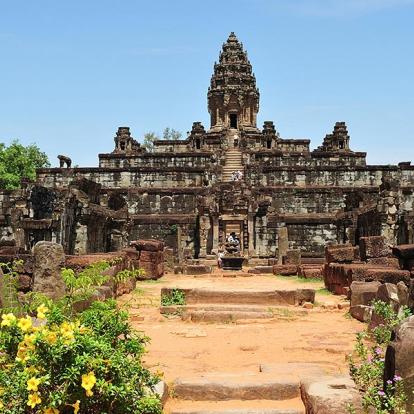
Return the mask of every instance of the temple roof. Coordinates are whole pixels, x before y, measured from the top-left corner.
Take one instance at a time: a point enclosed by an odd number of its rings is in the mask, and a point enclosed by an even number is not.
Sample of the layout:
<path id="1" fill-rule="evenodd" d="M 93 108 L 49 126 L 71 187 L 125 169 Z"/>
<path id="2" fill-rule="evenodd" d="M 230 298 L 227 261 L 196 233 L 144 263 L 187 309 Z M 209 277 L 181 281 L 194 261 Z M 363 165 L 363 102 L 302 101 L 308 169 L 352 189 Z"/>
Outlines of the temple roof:
<path id="1" fill-rule="evenodd" d="M 243 44 L 239 41 L 234 32 L 231 32 L 227 40 L 223 45 L 219 58 L 219 62 L 214 64 L 214 72 L 211 81 L 211 85 L 209 90 L 213 91 L 234 90 L 234 89 L 251 90 L 257 93 L 256 82 L 249 59 L 248 61 L 247 53 L 243 48 Z"/>

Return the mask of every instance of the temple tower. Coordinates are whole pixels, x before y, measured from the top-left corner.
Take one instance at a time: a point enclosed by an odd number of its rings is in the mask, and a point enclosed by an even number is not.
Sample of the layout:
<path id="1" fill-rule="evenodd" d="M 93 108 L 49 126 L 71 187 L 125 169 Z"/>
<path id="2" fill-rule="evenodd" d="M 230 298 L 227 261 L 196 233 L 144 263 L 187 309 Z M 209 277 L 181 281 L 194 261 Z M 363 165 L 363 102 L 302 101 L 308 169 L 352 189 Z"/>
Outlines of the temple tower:
<path id="1" fill-rule="evenodd" d="M 208 108 L 211 119 L 211 130 L 220 130 L 225 128 L 238 129 L 256 129 L 256 119 L 259 108 L 259 91 L 256 87 L 256 80 L 246 53 L 243 49 L 243 45 L 238 40 L 233 31 L 224 44 L 219 57 L 219 63 L 215 63 L 214 68 L 214 72 L 211 79 L 211 84 L 208 91 Z"/>

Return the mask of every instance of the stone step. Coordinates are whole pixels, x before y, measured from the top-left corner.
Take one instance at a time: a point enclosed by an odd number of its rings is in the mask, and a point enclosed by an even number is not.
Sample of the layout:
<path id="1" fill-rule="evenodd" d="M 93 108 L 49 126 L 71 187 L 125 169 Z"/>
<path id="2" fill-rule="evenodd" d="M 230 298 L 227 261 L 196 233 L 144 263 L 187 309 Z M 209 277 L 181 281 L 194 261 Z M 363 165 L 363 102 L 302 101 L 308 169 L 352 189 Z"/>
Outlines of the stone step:
<path id="1" fill-rule="evenodd" d="M 172 388 L 174 397 L 183 400 L 210 401 L 239 400 L 285 400 L 300 397 L 300 380 L 295 376 L 290 376 L 287 372 L 282 379 L 268 374 L 258 373 L 260 374 L 254 374 L 211 376 L 192 378 L 179 378 L 174 381 Z"/>
<path id="2" fill-rule="evenodd" d="M 291 399 L 282 401 L 266 400 L 251 400 L 247 401 L 239 400 L 217 401 L 171 401 L 171 409 L 167 408 L 166 413 L 173 414 L 304 414 L 305 412 L 303 404 L 300 398 Z"/>
<path id="3" fill-rule="evenodd" d="M 181 288 L 185 295 L 187 305 L 194 304 L 232 304 L 243 305 L 247 304 L 254 305 L 266 305 L 270 306 L 283 305 L 301 305 L 305 302 L 309 302 L 313 303 L 315 298 L 315 289 L 301 288 L 290 290 L 241 290 L 237 291 L 233 290 L 216 290 L 205 288 Z M 161 295 L 170 295 L 172 288 L 162 288 Z"/>
<path id="4" fill-rule="evenodd" d="M 265 319 L 284 320 L 291 320 L 308 314 L 307 309 L 297 308 L 275 307 L 264 306 L 228 305 L 200 305 L 178 306 L 160 306 L 160 313 L 166 315 L 180 315 L 182 320 L 194 322 L 223 323 L 227 323 L 241 321 Z"/>

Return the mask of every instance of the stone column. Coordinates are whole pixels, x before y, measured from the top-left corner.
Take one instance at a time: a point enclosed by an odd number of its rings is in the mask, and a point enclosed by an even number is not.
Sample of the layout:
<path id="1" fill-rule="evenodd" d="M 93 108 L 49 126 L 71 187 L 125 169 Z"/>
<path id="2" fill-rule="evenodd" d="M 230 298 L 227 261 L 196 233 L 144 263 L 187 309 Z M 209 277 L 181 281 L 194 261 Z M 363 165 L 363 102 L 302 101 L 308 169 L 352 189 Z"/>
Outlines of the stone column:
<path id="1" fill-rule="evenodd" d="M 218 252 L 219 244 L 219 223 L 217 215 L 212 217 L 213 223 L 213 248 L 212 246 L 213 251 Z"/>
<path id="2" fill-rule="evenodd" d="M 199 257 L 201 258 L 205 258 L 207 254 L 207 243 L 208 235 L 210 227 L 210 220 L 209 216 L 204 215 L 200 217 L 200 250 Z"/>
<path id="3" fill-rule="evenodd" d="M 281 264 L 283 263 L 282 258 L 286 255 L 288 248 L 288 233 L 287 228 L 284 224 L 284 226 L 278 228 L 278 263 Z"/>
<path id="4" fill-rule="evenodd" d="M 254 241 L 255 236 L 254 231 L 254 215 L 249 213 L 248 218 L 248 253 L 249 257 L 251 257 L 255 256 Z"/>
<path id="5" fill-rule="evenodd" d="M 76 228 L 76 237 L 75 241 L 74 254 L 76 255 L 80 255 L 87 254 L 87 245 L 88 239 L 87 230 L 87 226 L 79 223 L 77 223 Z"/>

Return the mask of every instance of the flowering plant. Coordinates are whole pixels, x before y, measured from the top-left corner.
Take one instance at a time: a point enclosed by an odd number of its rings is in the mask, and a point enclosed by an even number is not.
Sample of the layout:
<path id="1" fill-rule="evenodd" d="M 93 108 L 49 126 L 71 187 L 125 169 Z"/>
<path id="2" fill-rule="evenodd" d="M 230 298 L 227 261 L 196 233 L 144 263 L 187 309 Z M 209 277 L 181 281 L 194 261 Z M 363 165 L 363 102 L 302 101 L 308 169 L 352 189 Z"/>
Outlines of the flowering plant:
<path id="1" fill-rule="evenodd" d="M 351 376 L 363 394 L 362 400 L 365 409 L 373 408 L 377 414 L 406 414 L 406 404 L 407 398 L 404 390 L 402 378 L 397 375 L 385 384 L 383 379 L 385 362 L 385 351 L 391 339 L 392 330 L 404 319 L 410 314 L 408 309 L 402 308 L 398 314 L 393 309 L 391 305 L 381 301 L 374 301 L 372 305 L 376 314 L 383 320 L 378 326 L 369 331 L 368 329 L 357 334 L 354 352 L 348 357 Z"/>
<path id="2" fill-rule="evenodd" d="M 54 414 L 65 413 L 112 413 L 157 414 L 161 413 L 161 402 L 152 389 L 159 379 L 142 366 L 141 359 L 147 338 L 141 336 L 132 330 L 127 320 L 127 313 L 117 309 L 115 301 L 96 302 L 76 319 L 65 316 L 59 308 L 42 304 L 38 306 L 35 319 L 29 316 L 17 317 L 12 313 L 2 314 L 0 325 L 0 412 L 9 414 L 32 413 Z"/>

